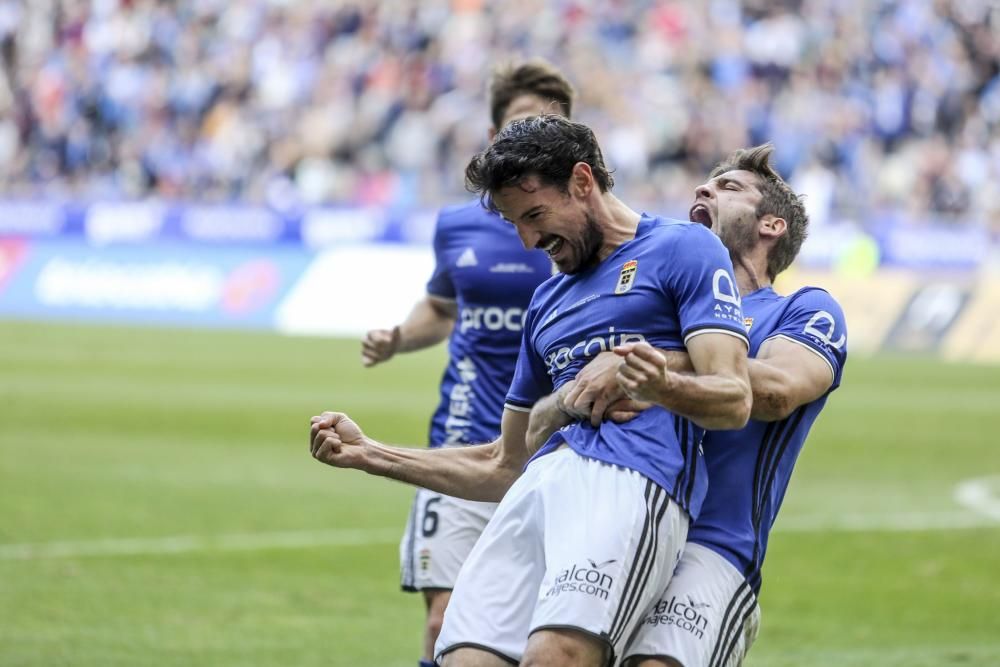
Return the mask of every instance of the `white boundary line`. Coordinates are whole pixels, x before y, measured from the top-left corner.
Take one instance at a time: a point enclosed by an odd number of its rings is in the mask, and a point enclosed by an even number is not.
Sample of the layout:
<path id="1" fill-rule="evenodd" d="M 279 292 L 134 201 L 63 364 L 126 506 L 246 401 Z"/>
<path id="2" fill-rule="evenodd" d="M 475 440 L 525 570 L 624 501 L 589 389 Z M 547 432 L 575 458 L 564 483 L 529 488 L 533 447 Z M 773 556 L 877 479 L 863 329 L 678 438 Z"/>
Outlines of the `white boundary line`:
<path id="1" fill-rule="evenodd" d="M 55 558 L 186 554 L 191 553 L 362 546 L 397 543 L 401 537 L 401 528 L 379 528 L 222 534 L 213 536 L 182 535 L 157 538 L 110 538 L 93 540 L 0 544 L 0 560 L 27 560 Z M 861 513 L 834 515 L 809 515 L 780 517 L 775 526 L 775 531 L 794 533 L 825 532 L 911 532 L 957 530 L 981 528 L 1000 528 L 1000 497 L 994 494 L 995 489 L 1000 491 L 1000 475 L 961 481 L 955 488 L 954 498 L 965 510 L 927 512 Z"/>

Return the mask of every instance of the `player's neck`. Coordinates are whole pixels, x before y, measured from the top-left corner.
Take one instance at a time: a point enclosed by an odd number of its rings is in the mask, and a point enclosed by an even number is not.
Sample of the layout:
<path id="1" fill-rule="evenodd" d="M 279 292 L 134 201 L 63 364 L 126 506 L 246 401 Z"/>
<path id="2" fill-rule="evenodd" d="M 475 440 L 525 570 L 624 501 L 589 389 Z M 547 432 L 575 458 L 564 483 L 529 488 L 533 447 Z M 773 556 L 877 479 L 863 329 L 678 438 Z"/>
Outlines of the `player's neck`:
<path id="1" fill-rule="evenodd" d="M 602 195 L 599 199 L 600 203 L 596 211 L 604 236 L 604 242 L 598 254 L 598 259 L 602 261 L 612 254 L 619 246 L 635 238 L 636 233 L 641 216 L 619 199 L 609 192 Z"/>
<path id="2" fill-rule="evenodd" d="M 763 288 L 771 286 L 771 282 L 767 273 L 767 254 L 751 250 L 747 253 L 738 255 L 731 255 L 737 286 L 741 295 L 749 294 Z"/>

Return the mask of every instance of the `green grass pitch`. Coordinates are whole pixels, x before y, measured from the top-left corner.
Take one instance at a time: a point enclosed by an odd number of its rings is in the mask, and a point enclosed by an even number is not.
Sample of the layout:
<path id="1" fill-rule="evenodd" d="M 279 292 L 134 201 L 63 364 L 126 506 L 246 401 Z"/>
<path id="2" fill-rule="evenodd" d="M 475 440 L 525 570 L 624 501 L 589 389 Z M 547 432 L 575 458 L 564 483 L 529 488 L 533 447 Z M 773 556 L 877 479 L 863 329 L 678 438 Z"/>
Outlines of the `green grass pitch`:
<path id="1" fill-rule="evenodd" d="M 307 419 L 324 408 L 348 410 L 371 435 L 390 442 L 423 444 L 443 359 L 442 349 L 400 358 L 376 370 L 360 368 L 357 341 L 288 338 L 262 334 L 52 325 L 0 322 L 0 665 L 177 666 L 322 665 L 411 667 L 419 655 L 422 608 L 417 598 L 398 592 L 396 543 L 412 492 L 402 485 L 320 466 L 307 455 Z M 995 509 L 1000 501 L 1000 369 L 943 364 L 923 359 L 853 359 L 803 453 L 765 563 L 762 630 L 748 667 L 1000 666 L 1000 522 L 955 502 L 955 489 L 965 480 L 979 480 L 980 500 Z"/>

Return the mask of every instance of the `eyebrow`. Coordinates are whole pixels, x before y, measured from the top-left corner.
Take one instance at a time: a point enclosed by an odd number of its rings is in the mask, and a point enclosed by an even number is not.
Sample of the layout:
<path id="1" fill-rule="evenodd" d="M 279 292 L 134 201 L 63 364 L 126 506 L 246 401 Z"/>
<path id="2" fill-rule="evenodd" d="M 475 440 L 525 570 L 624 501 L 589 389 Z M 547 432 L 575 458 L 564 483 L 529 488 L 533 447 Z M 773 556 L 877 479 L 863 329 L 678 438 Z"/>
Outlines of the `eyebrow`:
<path id="1" fill-rule="evenodd" d="M 519 217 L 520 221 L 524 219 L 532 213 L 539 212 L 545 209 L 545 207 L 543 204 L 539 204 L 523 212 Z"/>
<path id="2" fill-rule="evenodd" d="M 729 183 L 737 184 L 741 188 L 747 189 L 748 188 L 754 189 L 760 192 L 760 186 L 757 182 L 745 183 L 737 179 L 729 177 L 724 174 L 719 176 L 715 179 L 720 187 L 725 187 Z"/>

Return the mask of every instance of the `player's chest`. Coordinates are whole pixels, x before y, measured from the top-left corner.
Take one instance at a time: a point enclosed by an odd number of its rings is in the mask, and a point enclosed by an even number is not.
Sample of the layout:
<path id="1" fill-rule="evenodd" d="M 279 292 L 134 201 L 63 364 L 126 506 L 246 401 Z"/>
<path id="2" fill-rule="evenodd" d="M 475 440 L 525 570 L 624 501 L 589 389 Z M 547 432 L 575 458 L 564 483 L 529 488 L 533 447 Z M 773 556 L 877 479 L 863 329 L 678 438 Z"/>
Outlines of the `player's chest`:
<path id="1" fill-rule="evenodd" d="M 549 374 L 555 377 L 564 370 L 572 370 L 583 365 L 592 357 L 624 343 L 646 341 L 661 346 L 672 346 L 679 341 L 677 319 L 673 303 L 652 272 L 642 273 L 642 262 L 626 258 L 605 270 L 583 280 L 565 281 L 561 288 L 549 296 L 539 308 L 533 342 L 536 351 L 546 364 Z"/>

